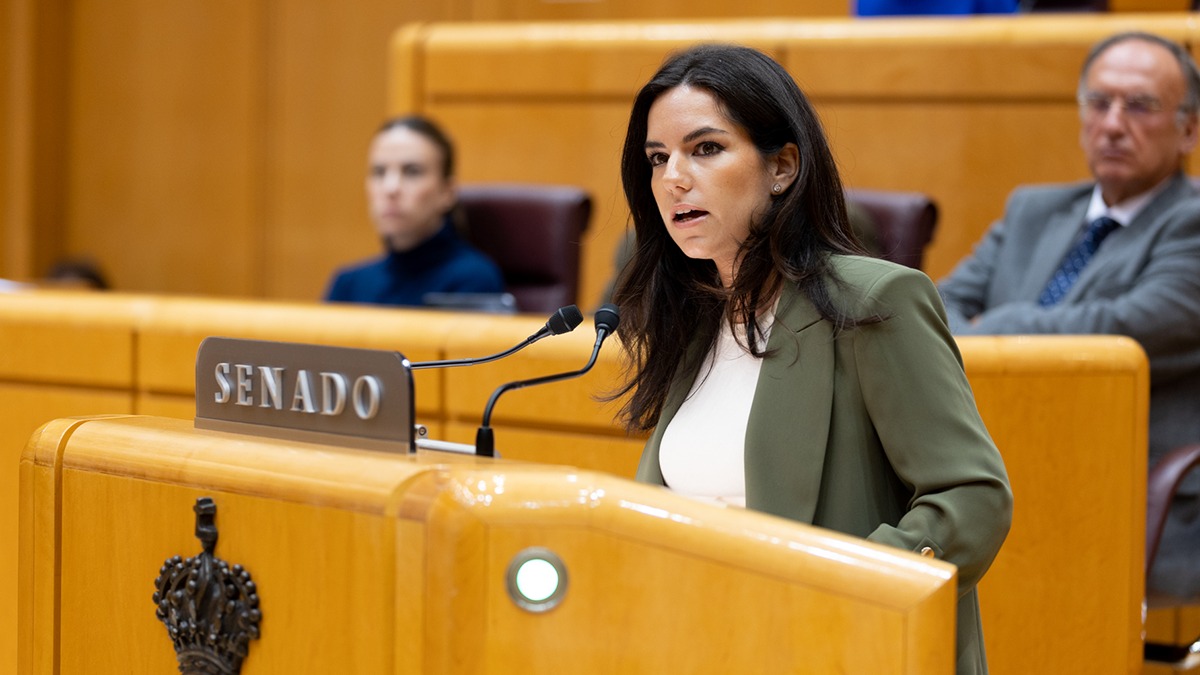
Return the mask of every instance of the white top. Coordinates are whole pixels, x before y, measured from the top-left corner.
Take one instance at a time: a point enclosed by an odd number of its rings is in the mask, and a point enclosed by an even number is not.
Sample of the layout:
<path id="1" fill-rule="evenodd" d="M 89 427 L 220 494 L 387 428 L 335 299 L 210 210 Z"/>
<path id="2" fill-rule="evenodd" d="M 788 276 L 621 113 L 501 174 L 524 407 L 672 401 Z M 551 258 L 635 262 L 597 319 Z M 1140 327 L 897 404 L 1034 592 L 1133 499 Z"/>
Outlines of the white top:
<path id="1" fill-rule="evenodd" d="M 1149 203 L 1155 197 L 1167 187 L 1173 177 L 1168 177 L 1149 190 L 1110 207 L 1105 204 L 1099 184 L 1094 187 L 1085 218 L 1083 228 L 1101 216 L 1107 216 L 1118 222 L 1122 227 L 1127 226 Z"/>
<path id="2" fill-rule="evenodd" d="M 660 446 L 659 463 L 666 485 L 675 492 L 704 501 L 745 506 L 744 450 L 748 418 L 763 359 L 753 356 L 737 342 L 727 322 L 723 321 L 717 340 L 688 396 L 664 432 Z M 760 323 L 763 346 L 773 324 L 773 313 L 768 313 Z M 738 335 L 745 336 L 745 325 L 737 325 Z"/>

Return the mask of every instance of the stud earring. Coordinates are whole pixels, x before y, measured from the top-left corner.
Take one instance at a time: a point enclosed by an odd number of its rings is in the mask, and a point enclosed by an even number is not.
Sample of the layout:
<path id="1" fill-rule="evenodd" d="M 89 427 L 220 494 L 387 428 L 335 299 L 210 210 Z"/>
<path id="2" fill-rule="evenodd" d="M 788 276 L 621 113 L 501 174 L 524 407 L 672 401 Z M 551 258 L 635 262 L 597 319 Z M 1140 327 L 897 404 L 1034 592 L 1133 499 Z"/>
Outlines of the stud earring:
<path id="1" fill-rule="evenodd" d="M 781 184 L 775 183 L 772 188 L 772 192 L 775 194 L 779 194 L 781 192 L 782 188 Z"/>

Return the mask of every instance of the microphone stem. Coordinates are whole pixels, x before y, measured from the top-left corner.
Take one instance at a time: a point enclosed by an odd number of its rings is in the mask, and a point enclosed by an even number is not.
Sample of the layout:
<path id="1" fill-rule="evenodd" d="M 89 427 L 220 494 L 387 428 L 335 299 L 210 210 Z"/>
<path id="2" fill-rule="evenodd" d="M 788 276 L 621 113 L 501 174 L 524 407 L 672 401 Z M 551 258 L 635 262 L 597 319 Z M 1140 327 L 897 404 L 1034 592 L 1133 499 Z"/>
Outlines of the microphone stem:
<path id="1" fill-rule="evenodd" d="M 548 332 L 538 332 L 528 337 L 520 343 L 502 352 L 489 356 L 477 358 L 467 358 L 410 363 L 410 370 L 417 370 L 427 368 L 456 366 L 488 363 L 507 356 L 519 350 L 548 335 Z"/>
<path id="2" fill-rule="evenodd" d="M 477 431 L 476 442 L 476 454 L 480 456 L 494 456 L 494 433 L 490 426 L 491 414 L 500 395 L 507 391 L 522 388 L 528 386 L 554 382 L 580 376 L 588 372 L 594 365 L 597 360 L 602 343 L 607 335 L 607 331 L 599 330 L 597 336 L 596 341 L 589 359 L 581 369 L 575 371 L 544 376 L 527 380 L 507 383 L 497 388 L 490 397 L 485 407 L 481 425 Z"/>
<path id="3" fill-rule="evenodd" d="M 497 400 L 502 393 L 528 386 L 548 383 L 579 376 L 584 374 L 592 368 L 598 358 L 599 348 L 604 337 L 599 335 L 590 357 L 585 366 L 576 371 L 544 376 L 527 380 L 507 383 L 497 388 L 492 394 L 486 406 L 481 426 L 489 426 L 491 414 Z"/>

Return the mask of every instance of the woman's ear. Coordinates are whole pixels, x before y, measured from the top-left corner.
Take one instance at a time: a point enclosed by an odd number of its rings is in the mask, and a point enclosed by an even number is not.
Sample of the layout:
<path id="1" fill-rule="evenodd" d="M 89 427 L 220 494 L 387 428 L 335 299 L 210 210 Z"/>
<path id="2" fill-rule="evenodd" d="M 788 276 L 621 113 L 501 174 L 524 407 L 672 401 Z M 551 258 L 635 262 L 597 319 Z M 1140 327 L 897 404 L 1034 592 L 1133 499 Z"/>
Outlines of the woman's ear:
<path id="1" fill-rule="evenodd" d="M 768 163 L 768 170 L 771 174 L 771 183 L 781 185 L 780 192 L 785 191 L 794 181 L 798 175 L 800 158 L 797 145 L 793 143 L 787 143 L 781 150 L 774 155 Z"/>
<path id="2" fill-rule="evenodd" d="M 448 213 L 456 206 L 458 199 L 457 191 L 458 187 L 456 179 L 452 176 L 444 179 L 443 184 L 438 193 L 438 197 L 440 204 L 442 213 Z"/>

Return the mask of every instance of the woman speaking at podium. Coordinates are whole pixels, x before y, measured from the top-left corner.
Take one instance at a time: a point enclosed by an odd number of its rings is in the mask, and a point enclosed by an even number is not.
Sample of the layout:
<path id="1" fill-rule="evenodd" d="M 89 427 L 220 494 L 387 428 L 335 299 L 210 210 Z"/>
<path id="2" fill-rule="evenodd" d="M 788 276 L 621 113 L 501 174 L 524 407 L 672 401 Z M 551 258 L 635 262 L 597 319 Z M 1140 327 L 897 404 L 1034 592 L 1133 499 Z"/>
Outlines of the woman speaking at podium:
<path id="1" fill-rule="evenodd" d="M 979 415 L 933 283 L 921 272 L 864 256 L 848 224 L 841 180 L 815 111 L 787 72 L 763 53 L 737 46 L 703 45 L 672 56 L 635 97 L 623 151 L 622 178 L 636 233 L 637 247 L 615 290 L 629 360 L 623 421 L 633 429 L 654 430 L 643 452 L 637 478 L 695 498 L 735 504 L 939 558 L 959 566 L 957 672 L 987 672 L 975 586 L 1002 545 L 1011 521 L 1011 494 L 1003 462 Z"/>

